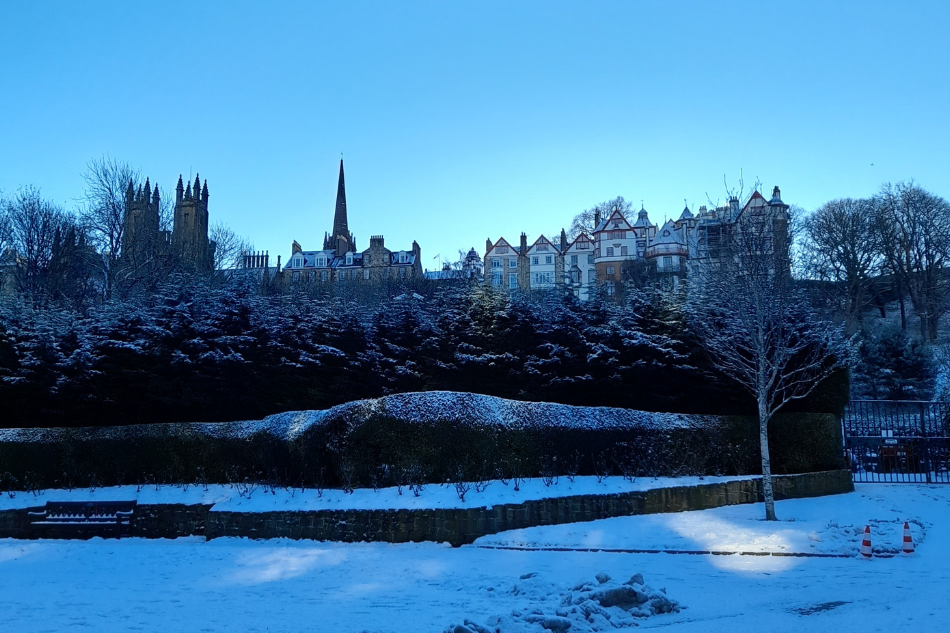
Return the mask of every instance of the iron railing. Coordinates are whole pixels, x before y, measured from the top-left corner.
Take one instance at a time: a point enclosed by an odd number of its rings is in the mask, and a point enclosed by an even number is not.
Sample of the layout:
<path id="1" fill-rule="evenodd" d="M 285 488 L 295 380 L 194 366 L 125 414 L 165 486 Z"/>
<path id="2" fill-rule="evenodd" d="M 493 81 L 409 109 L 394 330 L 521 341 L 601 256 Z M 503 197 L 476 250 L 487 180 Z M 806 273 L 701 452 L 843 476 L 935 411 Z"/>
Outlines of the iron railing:
<path id="1" fill-rule="evenodd" d="M 850 464 L 855 482 L 950 483 L 950 403 L 913 401 L 851 401 L 845 410 L 842 423 L 846 457 Z"/>

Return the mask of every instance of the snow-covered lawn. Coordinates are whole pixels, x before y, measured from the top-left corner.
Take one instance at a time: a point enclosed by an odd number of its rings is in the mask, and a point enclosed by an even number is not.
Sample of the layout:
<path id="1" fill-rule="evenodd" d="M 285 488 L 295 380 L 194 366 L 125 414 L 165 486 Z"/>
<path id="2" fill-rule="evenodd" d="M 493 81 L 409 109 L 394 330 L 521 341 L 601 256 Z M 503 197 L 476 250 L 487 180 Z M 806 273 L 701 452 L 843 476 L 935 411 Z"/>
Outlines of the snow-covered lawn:
<path id="1" fill-rule="evenodd" d="M 474 508 L 577 495 L 604 495 L 677 486 L 690 486 L 760 478 L 755 476 L 640 478 L 631 481 L 620 477 L 609 477 L 600 481 L 594 476 L 573 478 L 562 477 L 546 482 L 540 478 L 503 482 L 495 480 L 480 490 L 473 484 L 468 484 L 468 490 L 461 496 L 454 485 L 425 484 L 416 493 L 407 488 L 357 489 L 349 493 L 333 489 L 319 491 L 314 489 L 292 490 L 251 485 L 240 486 L 215 484 L 204 486 L 188 485 L 118 486 L 93 489 L 47 490 L 31 493 L 0 494 L 0 510 L 25 508 L 44 505 L 47 501 L 134 500 L 141 504 L 213 504 L 212 511 L 258 512 L 366 509 Z"/>
<path id="2" fill-rule="evenodd" d="M 554 614 L 566 593 L 586 580 L 589 588 L 574 591 L 575 598 L 596 593 L 598 572 L 613 577 L 605 586 L 617 586 L 637 573 L 683 607 L 680 611 L 636 619 L 641 628 L 674 626 L 673 630 L 705 632 L 770 631 L 808 632 L 943 631 L 950 619 L 950 486 L 867 484 L 848 495 L 777 502 L 780 523 L 761 522 L 762 504 L 669 515 L 640 516 L 517 531 L 487 537 L 473 545 L 455 549 L 436 544 L 357 544 L 229 539 L 46 541 L 0 541 L 0 631 L 334 631 L 440 631 L 466 620 L 485 624 L 496 616 L 517 630 L 543 631 L 531 613 Z M 651 554 L 569 551 L 487 549 L 481 545 L 557 547 L 716 549 L 852 553 L 855 531 L 870 522 L 875 547 L 897 548 L 903 520 L 914 521 L 917 554 L 883 559 Z M 570 631 L 585 631 L 575 617 Z"/>

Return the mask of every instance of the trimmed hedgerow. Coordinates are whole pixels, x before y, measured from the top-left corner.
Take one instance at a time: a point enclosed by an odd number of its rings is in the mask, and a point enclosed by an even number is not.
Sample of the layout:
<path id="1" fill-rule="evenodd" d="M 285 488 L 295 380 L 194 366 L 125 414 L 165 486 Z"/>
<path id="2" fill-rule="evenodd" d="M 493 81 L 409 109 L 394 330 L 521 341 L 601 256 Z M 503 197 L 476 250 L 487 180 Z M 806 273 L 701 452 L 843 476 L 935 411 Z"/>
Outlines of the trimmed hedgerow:
<path id="1" fill-rule="evenodd" d="M 80 487 L 123 484 L 267 482 L 279 486 L 368 486 L 547 476 L 592 475 L 656 476 L 753 474 L 759 471 L 757 422 L 752 417 L 670 414 L 513 401 L 467 393 L 425 392 L 354 402 L 327 410 L 279 414 L 254 422 L 149 425 L 71 429 L 24 429 L 0 431 L 0 474 L 5 482 L 27 480 L 39 487 Z M 770 428 L 773 467 L 776 473 L 820 471 L 841 467 L 840 421 L 832 414 L 786 414 L 777 416 Z"/>

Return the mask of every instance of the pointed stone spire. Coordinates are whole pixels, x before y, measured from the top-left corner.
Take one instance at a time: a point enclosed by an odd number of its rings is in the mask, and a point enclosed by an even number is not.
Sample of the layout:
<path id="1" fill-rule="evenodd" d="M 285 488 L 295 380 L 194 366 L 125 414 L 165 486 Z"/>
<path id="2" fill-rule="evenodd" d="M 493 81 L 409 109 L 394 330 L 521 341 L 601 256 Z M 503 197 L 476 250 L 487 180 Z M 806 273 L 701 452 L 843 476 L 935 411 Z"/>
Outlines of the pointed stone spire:
<path id="1" fill-rule="evenodd" d="M 208 195 L 208 191 L 207 182 L 205 178 L 202 188 L 202 196 L 201 194 L 202 201 L 207 202 L 209 194 Z"/>
<path id="2" fill-rule="evenodd" d="M 151 197 L 151 189 L 149 179 L 147 176 L 144 189 L 144 199 L 147 203 Z"/>
<path id="3" fill-rule="evenodd" d="M 340 235 L 348 238 L 350 234 L 348 228 L 345 188 L 343 161 L 341 157 L 338 183 L 338 187 L 336 199 L 333 228 L 332 236 L 335 241 Z"/>
<path id="4" fill-rule="evenodd" d="M 191 187 L 191 183 L 189 182 L 186 187 L 185 194 L 184 192 L 184 197 L 186 200 L 191 198 L 192 196 Z"/>
<path id="5" fill-rule="evenodd" d="M 182 200 L 184 193 L 184 189 L 183 180 L 181 174 L 180 174 L 178 182 L 176 188 L 176 201 Z"/>
<path id="6" fill-rule="evenodd" d="M 132 178 L 130 178 L 126 193 L 126 200 L 128 206 L 134 201 L 135 191 Z"/>
<path id="7" fill-rule="evenodd" d="M 159 189 L 156 182 L 153 191 L 152 198 L 152 202 L 157 208 L 160 202 L 160 198 Z"/>
<path id="8" fill-rule="evenodd" d="M 200 194 L 201 188 L 200 181 L 198 175 L 196 174 L 195 182 L 193 188 L 193 195 L 196 199 L 200 198 Z"/>

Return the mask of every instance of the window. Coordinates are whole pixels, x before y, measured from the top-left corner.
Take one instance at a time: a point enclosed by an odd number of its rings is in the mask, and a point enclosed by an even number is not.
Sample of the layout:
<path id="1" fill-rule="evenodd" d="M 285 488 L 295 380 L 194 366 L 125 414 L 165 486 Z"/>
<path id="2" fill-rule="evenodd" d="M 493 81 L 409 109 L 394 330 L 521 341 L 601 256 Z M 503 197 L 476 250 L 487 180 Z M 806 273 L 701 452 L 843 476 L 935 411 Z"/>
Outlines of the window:
<path id="1" fill-rule="evenodd" d="M 315 271 L 311 271 L 310 274 L 310 281 L 312 282 L 314 281 L 316 276 L 316 272 Z"/>
<path id="2" fill-rule="evenodd" d="M 346 265 L 352 265 L 353 261 L 353 254 L 349 251 L 346 256 Z"/>
<path id="3" fill-rule="evenodd" d="M 548 244 L 539 244 L 537 248 L 540 251 L 547 251 L 548 249 Z"/>
<path id="4" fill-rule="evenodd" d="M 295 282 L 299 281 L 299 272 L 294 272 L 292 276 L 292 280 Z"/>
<path id="5" fill-rule="evenodd" d="M 621 255 L 623 256 L 627 256 L 628 254 L 628 247 L 626 246 L 622 246 L 621 249 Z"/>
<path id="6" fill-rule="evenodd" d="M 623 231 L 612 231 L 611 234 L 611 239 L 624 239 L 625 237 L 625 232 Z"/>
<path id="7" fill-rule="evenodd" d="M 572 255 L 571 258 L 570 262 L 573 266 L 574 265 L 578 264 L 578 256 L 576 255 Z"/>
<path id="8" fill-rule="evenodd" d="M 517 266 L 517 260 L 516 258 L 512 258 L 510 259 L 509 260 L 509 268 L 516 268 Z"/>
<path id="9" fill-rule="evenodd" d="M 367 280 L 370 278 L 370 273 L 369 269 L 365 269 L 363 272 L 363 277 L 366 281 Z"/>
<path id="10" fill-rule="evenodd" d="M 508 285 L 509 289 L 515 289 L 518 287 L 517 278 L 517 274 L 508 274 Z"/>
<path id="11" fill-rule="evenodd" d="M 577 284 L 581 283 L 581 270 L 575 269 L 570 272 L 570 276 L 569 278 L 572 283 Z"/>
<path id="12" fill-rule="evenodd" d="M 662 259 L 662 264 L 664 268 L 671 268 L 673 265 L 672 257 L 668 256 L 664 256 Z"/>
<path id="13" fill-rule="evenodd" d="M 497 254 L 507 254 L 509 249 L 505 246 L 499 246 L 495 248 L 496 255 Z"/>
<path id="14" fill-rule="evenodd" d="M 615 220 L 612 227 L 617 228 L 620 226 L 620 222 L 616 220 Z"/>
<path id="15" fill-rule="evenodd" d="M 535 256 L 536 257 L 532 257 L 532 265 L 538 265 L 539 263 L 539 257 Z"/>
<path id="16" fill-rule="evenodd" d="M 614 275 L 614 266 L 607 266 L 606 269 L 606 273 L 609 277 Z"/>
<path id="17" fill-rule="evenodd" d="M 596 271 L 593 269 L 589 269 L 588 272 L 588 282 L 593 284 L 596 280 Z"/>
<path id="18" fill-rule="evenodd" d="M 328 271 L 326 270 L 322 270 L 321 273 L 321 281 L 326 281 L 328 276 Z"/>
<path id="19" fill-rule="evenodd" d="M 615 290 L 614 285 L 611 283 L 606 286 L 606 293 L 609 297 L 610 296 L 614 295 Z"/>
<path id="20" fill-rule="evenodd" d="M 501 275 L 500 273 L 496 273 L 492 275 L 492 285 L 495 286 L 500 286 L 501 284 Z"/>
<path id="21" fill-rule="evenodd" d="M 541 273 L 533 273 L 532 278 L 532 285 L 535 286 L 540 285 L 553 284 L 553 273 L 547 272 Z"/>
<path id="22" fill-rule="evenodd" d="M 500 268 L 502 264 L 500 258 L 493 258 L 492 261 L 492 267 L 495 268 Z"/>
<path id="23" fill-rule="evenodd" d="M 399 255 L 399 263 L 407 263 L 407 254 L 404 252 L 400 252 Z"/>
<path id="24" fill-rule="evenodd" d="M 545 259 L 545 263 L 547 264 L 551 264 L 552 262 L 552 256 L 546 256 Z"/>
<path id="25" fill-rule="evenodd" d="M 399 277 L 404 279 L 406 270 L 405 268 L 400 268 L 399 271 Z"/>
<path id="26" fill-rule="evenodd" d="M 589 264 L 593 264 L 595 263 L 594 259 L 595 259 L 593 254 L 589 254 L 587 259 L 587 263 Z"/>
<path id="27" fill-rule="evenodd" d="M 606 256 L 609 257 L 613 257 L 614 255 L 614 248 L 612 247 L 607 247 L 606 250 Z"/>
<path id="28" fill-rule="evenodd" d="M 589 249 L 590 247 L 590 243 L 585 241 L 579 243 L 578 246 L 579 249 Z"/>
<path id="29" fill-rule="evenodd" d="M 321 256 L 316 258 L 315 262 L 315 266 L 318 267 L 322 267 L 326 266 L 326 257 Z"/>

